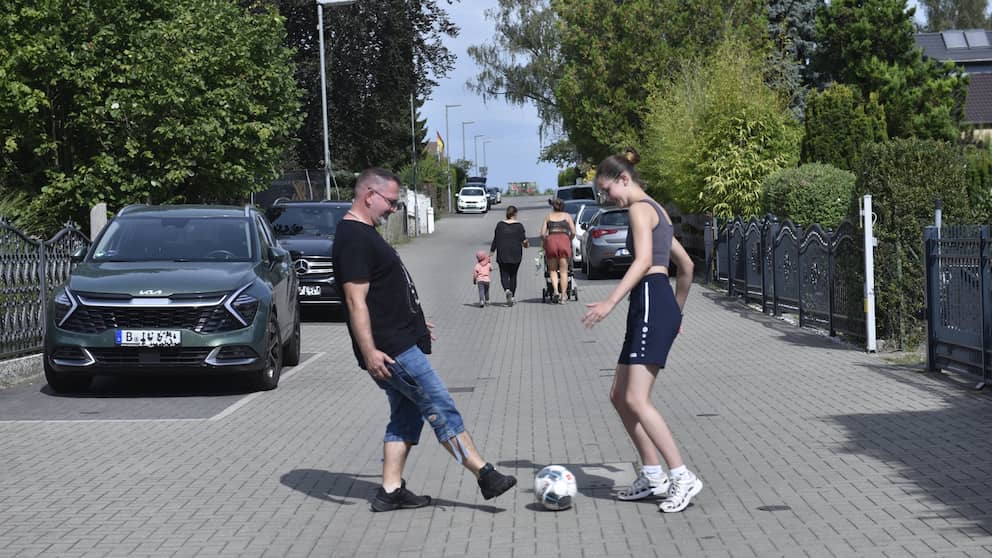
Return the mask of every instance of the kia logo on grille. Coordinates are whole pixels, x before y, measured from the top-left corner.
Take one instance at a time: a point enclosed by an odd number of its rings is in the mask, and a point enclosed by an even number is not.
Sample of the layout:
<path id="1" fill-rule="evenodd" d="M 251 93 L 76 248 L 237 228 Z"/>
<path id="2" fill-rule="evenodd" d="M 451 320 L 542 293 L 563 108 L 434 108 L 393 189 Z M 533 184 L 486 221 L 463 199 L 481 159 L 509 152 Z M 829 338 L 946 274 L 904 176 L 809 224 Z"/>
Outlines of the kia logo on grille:
<path id="1" fill-rule="evenodd" d="M 308 273 L 310 269 L 310 265 L 308 261 L 301 259 L 299 259 L 294 262 L 294 268 L 297 275 L 304 275 Z"/>
<path id="2" fill-rule="evenodd" d="M 159 289 L 144 289 L 139 291 L 139 296 L 159 295 L 163 294 L 163 291 Z"/>

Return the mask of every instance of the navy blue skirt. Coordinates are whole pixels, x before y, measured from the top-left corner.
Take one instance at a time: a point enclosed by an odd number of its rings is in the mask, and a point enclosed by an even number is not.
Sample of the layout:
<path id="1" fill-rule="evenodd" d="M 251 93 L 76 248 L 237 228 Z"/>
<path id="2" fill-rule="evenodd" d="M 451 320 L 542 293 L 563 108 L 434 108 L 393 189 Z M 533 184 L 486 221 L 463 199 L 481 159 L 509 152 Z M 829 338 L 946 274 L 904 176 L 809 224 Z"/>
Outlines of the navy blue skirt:
<path id="1" fill-rule="evenodd" d="M 618 363 L 626 365 L 633 364 L 656 365 L 664 369 L 668 354 L 680 328 L 682 317 L 680 308 L 677 303 L 668 276 L 664 274 L 656 273 L 645 276 L 641 281 L 630 293 L 626 333 Z"/>

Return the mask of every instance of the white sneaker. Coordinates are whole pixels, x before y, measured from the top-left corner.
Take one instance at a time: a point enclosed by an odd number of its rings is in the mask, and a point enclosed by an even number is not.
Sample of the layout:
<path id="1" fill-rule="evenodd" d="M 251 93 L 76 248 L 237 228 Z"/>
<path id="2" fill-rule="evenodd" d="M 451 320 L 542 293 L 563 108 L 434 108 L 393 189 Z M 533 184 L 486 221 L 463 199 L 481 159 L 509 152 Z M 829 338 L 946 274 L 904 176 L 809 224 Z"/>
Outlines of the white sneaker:
<path id="1" fill-rule="evenodd" d="M 617 499 L 626 501 L 638 500 L 653 496 L 658 497 L 666 497 L 670 489 L 670 481 L 668 477 L 664 475 L 657 479 L 651 479 L 641 472 L 635 481 L 628 487 L 623 489 L 617 493 Z"/>
<path id="2" fill-rule="evenodd" d="M 511 291 L 508 288 L 505 292 L 506 302 L 507 306 L 512 306 L 513 304 L 513 299 Z"/>
<path id="3" fill-rule="evenodd" d="M 676 478 L 672 478 L 667 499 L 659 504 L 659 510 L 666 513 L 682 512 L 689 504 L 692 498 L 698 494 L 703 488 L 703 483 L 697 476 L 690 471 Z"/>

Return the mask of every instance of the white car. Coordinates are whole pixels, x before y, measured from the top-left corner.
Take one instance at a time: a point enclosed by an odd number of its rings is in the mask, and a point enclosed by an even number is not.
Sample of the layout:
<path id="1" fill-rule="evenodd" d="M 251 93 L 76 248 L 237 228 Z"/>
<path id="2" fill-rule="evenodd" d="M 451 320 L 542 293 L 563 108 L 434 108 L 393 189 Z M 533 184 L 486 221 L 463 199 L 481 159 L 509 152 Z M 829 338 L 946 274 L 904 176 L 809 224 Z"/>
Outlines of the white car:
<path id="1" fill-rule="evenodd" d="M 467 213 L 471 212 L 480 213 L 486 213 L 489 208 L 489 203 L 487 194 L 485 188 L 477 186 L 467 186 L 462 188 L 458 195 L 456 210 L 459 213 Z"/>
<path id="2" fill-rule="evenodd" d="M 589 221 L 599 212 L 602 207 L 599 203 L 591 202 L 585 204 L 580 207 L 574 219 L 576 227 L 576 233 L 572 240 L 573 266 L 577 267 L 581 266 L 582 262 L 581 241 L 585 234 Z"/>

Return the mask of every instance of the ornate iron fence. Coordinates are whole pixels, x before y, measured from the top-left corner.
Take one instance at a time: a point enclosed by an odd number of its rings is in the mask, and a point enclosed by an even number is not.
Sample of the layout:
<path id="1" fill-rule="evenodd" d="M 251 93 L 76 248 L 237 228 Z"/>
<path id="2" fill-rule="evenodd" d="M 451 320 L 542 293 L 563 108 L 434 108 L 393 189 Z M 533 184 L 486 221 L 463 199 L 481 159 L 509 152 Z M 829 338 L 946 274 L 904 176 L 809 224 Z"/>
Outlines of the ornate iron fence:
<path id="1" fill-rule="evenodd" d="M 800 326 L 826 327 L 832 336 L 841 332 L 860 338 L 865 338 L 865 317 L 863 307 L 864 261 L 863 232 L 851 222 L 845 220 L 835 231 L 814 225 L 804 229 L 788 221 L 780 222 L 773 217 L 760 220 L 754 219 L 747 221 L 738 218 L 722 227 L 717 238 L 716 263 L 716 277 L 719 282 L 726 282 L 729 296 L 739 295 L 749 302 L 760 302 L 763 312 L 779 315 L 785 312 L 797 312 Z"/>
<path id="2" fill-rule="evenodd" d="M 924 232 L 926 273 L 926 298 L 928 333 L 928 368 L 932 371 L 945 368 L 961 370 L 979 375 L 981 380 L 977 387 L 981 388 L 992 379 L 992 357 L 989 353 L 992 323 L 992 273 L 990 273 L 989 226 L 966 225 L 940 228 L 934 226 L 926 227 Z"/>
<path id="3" fill-rule="evenodd" d="M 46 301 L 53 290 L 67 279 L 72 266 L 70 256 L 79 246 L 89 246 L 89 240 L 73 223 L 68 223 L 48 241 L 33 240 L 0 217 L 0 360 L 41 350 L 43 343 L 46 306 Z"/>

